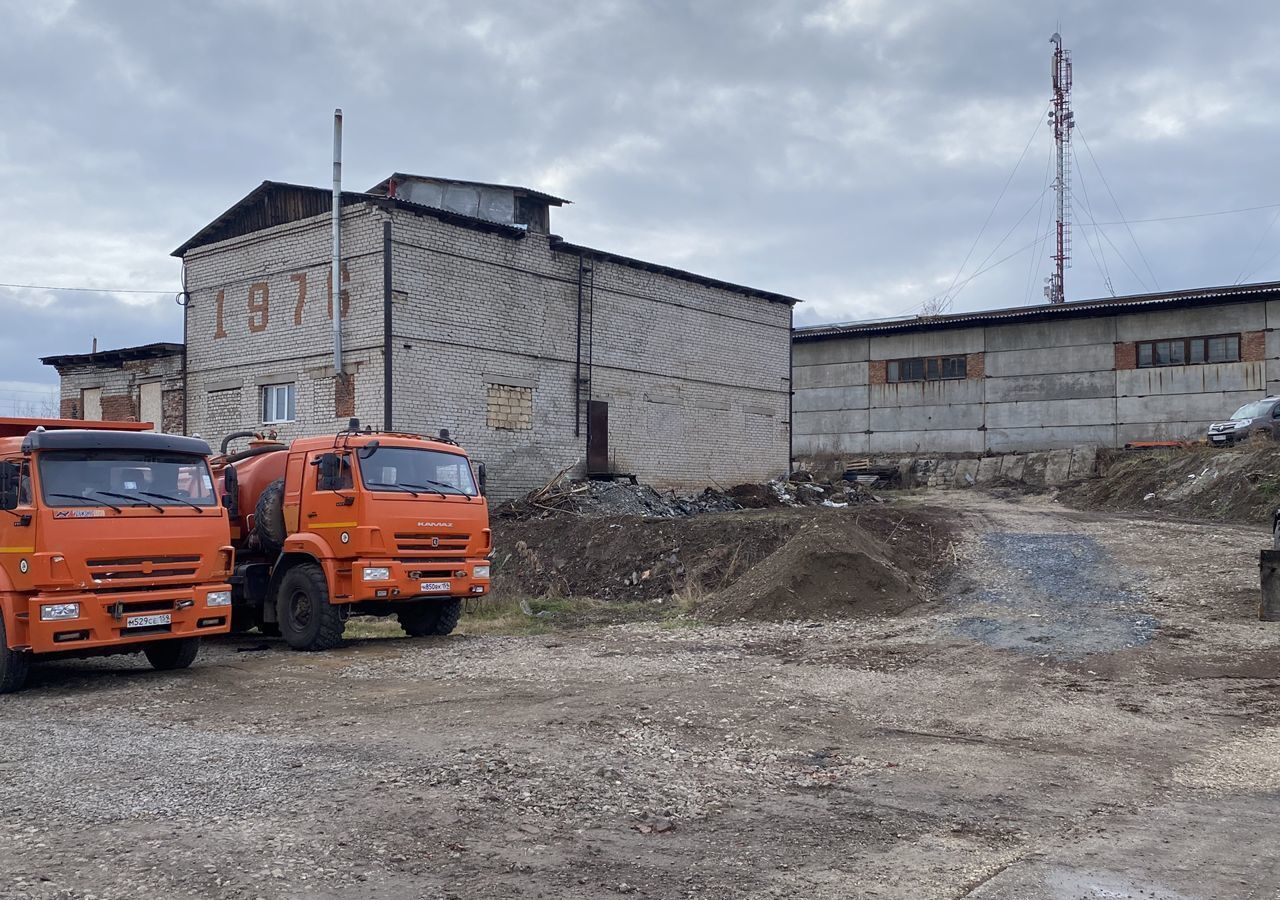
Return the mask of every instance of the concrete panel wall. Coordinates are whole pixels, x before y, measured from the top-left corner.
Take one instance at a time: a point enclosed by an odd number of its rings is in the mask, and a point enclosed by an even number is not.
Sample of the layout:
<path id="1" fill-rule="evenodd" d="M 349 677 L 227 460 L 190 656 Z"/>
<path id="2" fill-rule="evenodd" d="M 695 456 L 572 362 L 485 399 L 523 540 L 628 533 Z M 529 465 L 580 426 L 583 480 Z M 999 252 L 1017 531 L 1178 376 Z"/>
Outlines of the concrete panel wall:
<path id="1" fill-rule="evenodd" d="M 1115 359 L 1114 343 L 1109 342 L 1099 344 L 1063 346 L 1048 346 L 1036 349 L 985 352 L 987 377 L 1020 376 L 1113 370 Z"/>
<path id="2" fill-rule="evenodd" d="M 872 335 L 814 343 L 796 343 L 796 410 L 797 455 L 819 445 L 823 452 L 994 452 L 1068 448 L 1081 445 L 1114 446 L 1139 440 L 1202 439 L 1207 423 L 1227 417 L 1237 406 L 1270 392 L 1280 393 L 1280 331 L 1266 331 L 1264 359 L 1225 364 L 1132 369 L 1132 342 L 1280 328 L 1280 301 L 1258 300 L 1179 310 L 1150 311 L 1072 320 L 1031 322 L 896 335 Z M 879 361 L 862 368 L 863 361 L 960 353 L 980 353 L 979 377 L 953 382 L 872 385 Z M 842 415 L 856 408 L 867 416 Z"/>
<path id="3" fill-rule="evenodd" d="M 1142 341 L 1261 330 L 1267 327 L 1264 303 L 1252 302 L 1201 308 L 1130 314 L 1116 317 L 1116 341 Z"/>
<path id="4" fill-rule="evenodd" d="M 976 353 L 983 350 L 984 331 L 980 328 L 942 331 L 878 336 L 870 338 L 870 359 L 882 360 L 911 357 Z"/>
<path id="5" fill-rule="evenodd" d="M 985 395 L 988 402 L 1030 401 L 1044 402 L 1062 400 L 1113 397 L 1116 385 L 1115 373 L 1108 371 L 1061 374 L 1046 374 L 1038 376 L 1023 376 L 995 378 L 988 376 Z"/>

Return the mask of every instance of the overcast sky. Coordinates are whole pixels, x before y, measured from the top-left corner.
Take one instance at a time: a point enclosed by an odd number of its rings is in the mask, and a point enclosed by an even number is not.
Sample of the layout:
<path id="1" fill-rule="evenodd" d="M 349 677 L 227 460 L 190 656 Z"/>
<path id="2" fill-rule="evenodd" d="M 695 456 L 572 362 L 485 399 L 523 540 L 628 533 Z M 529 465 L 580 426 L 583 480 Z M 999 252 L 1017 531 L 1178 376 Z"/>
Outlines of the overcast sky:
<path id="1" fill-rule="evenodd" d="M 57 377 L 37 356 L 114 347 L 181 338 L 181 316 L 172 294 L 107 294 L 103 289 L 177 291 L 181 266 L 169 252 L 263 179 L 329 184 L 332 109 L 345 109 L 345 185 L 364 190 L 394 171 L 523 184 L 568 197 L 575 205 L 553 211 L 553 230 L 567 239 L 799 297 L 797 322 L 841 321 L 917 312 L 934 296 L 958 310 L 1040 303 L 1051 247 L 1033 242 L 1050 229 L 1049 34 L 1060 28 L 1075 63 L 1075 232 L 1067 299 L 1280 278 L 1280 206 L 1218 216 L 1099 226 L 1122 219 L 1160 219 L 1280 203 L 1275 175 L 1280 136 L 1280 6 L 1270 3 L 917 0 L 547 0 L 537 3 L 436 0 L 222 0 L 99 2 L 0 0 L 0 282 L 98 289 L 85 292 L 0 287 L 0 414 L 44 394 Z M 1021 250 L 970 282 L 970 275 Z"/>

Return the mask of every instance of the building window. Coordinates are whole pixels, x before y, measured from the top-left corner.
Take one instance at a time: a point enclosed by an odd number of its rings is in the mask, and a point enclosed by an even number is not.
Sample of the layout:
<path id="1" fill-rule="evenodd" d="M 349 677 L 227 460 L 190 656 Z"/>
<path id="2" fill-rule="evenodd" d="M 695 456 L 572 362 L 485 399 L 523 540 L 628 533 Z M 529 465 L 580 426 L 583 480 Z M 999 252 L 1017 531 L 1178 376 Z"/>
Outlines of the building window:
<path id="1" fill-rule="evenodd" d="M 1137 342 L 1137 364 L 1139 368 L 1239 362 L 1240 358 L 1240 334 L 1233 334 L 1142 342 Z"/>
<path id="2" fill-rule="evenodd" d="M 488 384 L 486 401 L 487 423 L 490 428 L 506 430 L 531 430 L 533 414 L 533 388 L 498 384 Z"/>
<path id="3" fill-rule="evenodd" d="M 294 383 L 267 385 L 263 387 L 263 424 L 269 424 L 291 422 L 295 420 L 296 403 L 296 392 Z"/>
<path id="4" fill-rule="evenodd" d="M 887 361 L 887 381 L 891 383 L 950 380 L 958 380 L 966 378 L 966 357 L 962 355 L 951 356 L 907 358 Z"/>

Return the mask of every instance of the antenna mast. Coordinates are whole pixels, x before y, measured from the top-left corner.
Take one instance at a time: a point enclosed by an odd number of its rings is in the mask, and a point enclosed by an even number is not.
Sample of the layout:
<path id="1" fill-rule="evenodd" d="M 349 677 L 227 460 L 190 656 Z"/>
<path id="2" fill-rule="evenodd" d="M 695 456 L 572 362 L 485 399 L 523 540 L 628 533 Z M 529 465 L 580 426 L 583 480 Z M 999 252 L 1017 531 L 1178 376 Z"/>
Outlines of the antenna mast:
<path id="1" fill-rule="evenodd" d="M 1074 125 L 1070 102 L 1072 82 L 1072 67 L 1070 51 L 1063 48 L 1061 35 L 1055 32 L 1050 39 L 1055 48 L 1052 57 L 1053 108 L 1049 115 L 1053 128 L 1056 151 L 1056 176 L 1054 184 L 1056 196 L 1056 235 L 1055 272 L 1047 280 L 1045 296 L 1050 304 L 1059 304 L 1065 301 L 1064 272 L 1070 257 L 1069 187 L 1070 175 L 1070 136 Z"/>

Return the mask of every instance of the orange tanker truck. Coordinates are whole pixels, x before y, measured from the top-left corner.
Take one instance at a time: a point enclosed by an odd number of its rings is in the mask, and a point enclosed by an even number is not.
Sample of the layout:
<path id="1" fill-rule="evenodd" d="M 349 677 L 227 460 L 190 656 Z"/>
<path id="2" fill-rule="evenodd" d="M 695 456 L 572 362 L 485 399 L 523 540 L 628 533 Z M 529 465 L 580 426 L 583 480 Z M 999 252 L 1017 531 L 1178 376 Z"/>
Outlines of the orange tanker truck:
<path id="1" fill-rule="evenodd" d="M 153 667 L 163 670 L 188 667 L 197 655 L 201 637 L 230 630 L 230 576 L 233 558 L 227 513 L 218 500 L 208 462 L 210 447 L 199 439 L 150 432 L 146 423 L 0 418 L 0 649 L 0 694 L 21 688 L 33 659 L 143 652 Z"/>
<path id="2" fill-rule="evenodd" d="M 294 650 L 323 650 L 339 645 L 349 615 L 395 615 L 409 636 L 448 635 L 457 624 L 463 599 L 489 592 L 491 537 L 481 469 L 475 474 L 466 453 L 444 436 L 435 440 L 412 434 L 362 431 L 354 419 L 347 430 L 331 436 L 299 438 L 287 445 L 245 431 L 228 436 L 213 464 L 229 502 L 237 566 L 232 577 L 234 630 L 257 627 L 266 634 L 280 634 Z M 227 454 L 231 441 L 245 437 L 254 438 L 243 451 Z"/>

